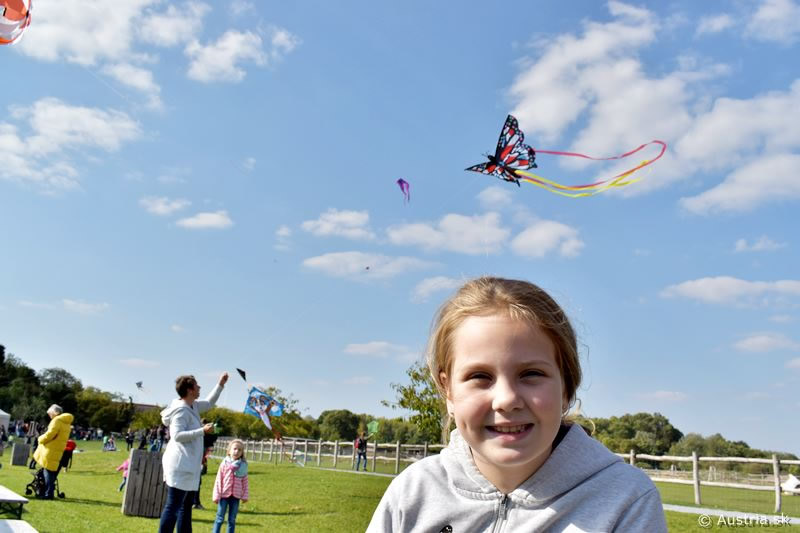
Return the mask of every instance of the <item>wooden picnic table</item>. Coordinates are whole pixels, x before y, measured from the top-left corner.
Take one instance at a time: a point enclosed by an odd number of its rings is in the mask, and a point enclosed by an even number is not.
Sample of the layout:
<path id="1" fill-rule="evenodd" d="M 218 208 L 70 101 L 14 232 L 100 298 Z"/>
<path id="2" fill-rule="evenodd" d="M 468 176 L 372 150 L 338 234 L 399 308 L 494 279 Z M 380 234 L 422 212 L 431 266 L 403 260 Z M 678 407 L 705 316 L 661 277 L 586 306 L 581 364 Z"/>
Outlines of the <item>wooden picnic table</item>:
<path id="1" fill-rule="evenodd" d="M 27 522 L 23 520 L 0 520 L 0 533 L 37 533 L 39 532 Z"/>
<path id="2" fill-rule="evenodd" d="M 0 513 L 9 512 L 7 513 L 16 514 L 18 519 L 21 519 L 22 515 L 23 505 L 27 504 L 30 501 L 26 498 L 17 494 L 4 486 L 0 485 Z"/>

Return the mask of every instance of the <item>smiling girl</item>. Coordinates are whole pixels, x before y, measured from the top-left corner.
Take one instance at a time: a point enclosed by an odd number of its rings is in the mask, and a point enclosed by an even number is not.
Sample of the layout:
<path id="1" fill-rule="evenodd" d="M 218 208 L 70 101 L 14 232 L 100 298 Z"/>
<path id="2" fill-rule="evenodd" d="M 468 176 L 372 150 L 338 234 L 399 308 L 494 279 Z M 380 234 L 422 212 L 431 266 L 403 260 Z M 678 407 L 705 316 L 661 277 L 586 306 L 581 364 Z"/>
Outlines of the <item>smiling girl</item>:
<path id="1" fill-rule="evenodd" d="M 529 282 L 486 277 L 467 282 L 438 312 L 429 343 L 428 364 L 432 377 L 447 406 L 446 428 L 456 421 L 447 446 L 438 456 L 429 457 L 409 467 L 390 484 L 369 525 L 368 532 L 579 531 L 666 532 L 666 525 L 658 491 L 645 474 L 626 463 L 565 418 L 582 380 L 575 333 L 563 310 L 546 292 Z"/>

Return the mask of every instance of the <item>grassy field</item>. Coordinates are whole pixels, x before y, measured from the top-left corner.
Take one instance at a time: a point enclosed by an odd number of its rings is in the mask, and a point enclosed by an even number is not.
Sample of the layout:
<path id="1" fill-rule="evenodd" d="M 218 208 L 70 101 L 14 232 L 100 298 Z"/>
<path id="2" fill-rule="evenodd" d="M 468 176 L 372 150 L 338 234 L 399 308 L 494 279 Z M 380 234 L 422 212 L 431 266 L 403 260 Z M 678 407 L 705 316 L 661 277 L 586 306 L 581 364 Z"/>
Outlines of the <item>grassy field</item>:
<path id="1" fill-rule="evenodd" d="M 241 507 L 236 531 L 281 532 L 310 531 L 356 532 L 365 530 L 371 516 L 391 478 L 344 472 L 350 462 L 339 462 L 340 472 L 299 467 L 285 462 L 277 465 L 250 462 L 251 501 Z M 22 517 L 42 533 L 59 533 L 111 531 L 115 533 L 153 531 L 157 529 L 157 520 L 124 516 L 121 512 L 122 493 L 116 491 L 122 476 L 114 470 L 127 456 L 126 451 L 102 452 L 99 442 L 80 442 L 79 447 L 85 453 L 75 454 L 72 470 L 59 476 L 60 487 L 66 494 L 66 500 L 40 501 L 32 499 Z M 704 504 L 730 509 L 770 513 L 772 493 L 706 488 L 704 492 Z M 202 500 L 207 510 L 192 513 L 195 531 L 210 531 L 216 509 L 211 499 L 211 490 L 218 461 L 212 460 L 209 466 L 210 475 L 204 476 L 201 491 Z M 11 467 L 6 453 L 0 473 L 0 484 L 22 494 L 32 476 L 25 467 Z M 693 504 L 692 488 L 671 484 L 658 484 L 665 502 L 686 505 Z M 670 531 L 684 532 L 705 530 L 699 528 L 696 515 L 666 512 Z M 774 531 L 787 528 L 748 528 L 747 531 Z M 394 471 L 392 463 L 379 470 Z M 788 515 L 800 516 L 795 507 Z M 793 505 L 800 502 L 788 502 L 784 505 Z"/>

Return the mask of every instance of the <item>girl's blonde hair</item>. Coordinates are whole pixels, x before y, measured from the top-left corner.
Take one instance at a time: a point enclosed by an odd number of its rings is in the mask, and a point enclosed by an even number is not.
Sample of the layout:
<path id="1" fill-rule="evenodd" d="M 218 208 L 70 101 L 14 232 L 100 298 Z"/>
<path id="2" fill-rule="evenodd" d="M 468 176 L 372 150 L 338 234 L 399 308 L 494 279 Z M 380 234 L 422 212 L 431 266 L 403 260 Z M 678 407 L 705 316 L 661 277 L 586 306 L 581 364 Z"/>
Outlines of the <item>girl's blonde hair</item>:
<path id="1" fill-rule="evenodd" d="M 242 455 L 241 460 L 247 463 L 245 455 L 245 446 L 243 441 L 239 439 L 234 439 L 229 442 L 227 449 L 227 455 L 232 457 L 232 449 L 235 444 L 239 444 L 242 450 Z"/>
<path id="2" fill-rule="evenodd" d="M 452 349 L 455 332 L 465 319 L 472 316 L 487 316 L 500 313 L 515 319 L 522 320 L 533 326 L 541 328 L 555 347 L 555 357 L 561 374 L 568 406 L 573 406 L 582 377 L 575 332 L 564 311 L 547 292 L 530 282 L 492 277 L 481 277 L 467 282 L 448 300 L 440 308 L 435 318 L 427 349 L 428 369 L 442 399 L 446 399 L 447 389 L 440 375 L 450 376 L 452 367 Z M 447 440 L 452 419 L 450 413 L 443 412 L 443 439 Z"/>

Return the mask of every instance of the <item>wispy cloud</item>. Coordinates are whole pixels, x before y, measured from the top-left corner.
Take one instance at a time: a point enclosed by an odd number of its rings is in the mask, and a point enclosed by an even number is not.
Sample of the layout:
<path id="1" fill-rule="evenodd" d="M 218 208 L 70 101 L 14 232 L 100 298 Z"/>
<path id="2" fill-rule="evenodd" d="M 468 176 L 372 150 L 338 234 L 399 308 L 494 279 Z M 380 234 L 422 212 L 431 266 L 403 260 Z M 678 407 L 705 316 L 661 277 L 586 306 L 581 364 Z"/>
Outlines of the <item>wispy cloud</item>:
<path id="1" fill-rule="evenodd" d="M 109 309 L 110 305 L 107 303 L 92 303 L 81 300 L 63 299 L 62 302 L 63 308 L 68 311 L 85 315 L 92 315 L 101 313 Z"/>
<path id="2" fill-rule="evenodd" d="M 432 294 L 440 292 L 451 291 L 461 286 L 466 281 L 463 279 L 458 279 L 441 276 L 438 276 L 424 279 L 416 285 L 412 291 L 411 301 L 418 303 L 426 302 Z"/>
<path id="3" fill-rule="evenodd" d="M 512 205 L 513 201 L 512 193 L 506 188 L 495 186 L 490 186 L 481 191 L 478 195 L 478 200 L 483 207 L 488 210 L 497 210 Z"/>
<path id="4" fill-rule="evenodd" d="M 734 251 L 737 252 L 748 252 L 769 251 L 773 251 L 785 248 L 787 244 L 773 241 L 766 236 L 762 236 L 751 244 L 750 245 L 746 239 L 739 239 L 736 241 Z"/>
<path id="5" fill-rule="evenodd" d="M 153 360 L 144 359 L 136 358 L 128 358 L 126 359 L 120 359 L 119 363 L 125 366 L 132 368 L 155 368 L 160 366 L 160 362 Z"/>
<path id="6" fill-rule="evenodd" d="M 679 402 L 687 399 L 688 395 L 682 392 L 676 391 L 658 390 L 653 392 L 640 394 L 641 399 L 671 402 Z"/>
<path id="7" fill-rule="evenodd" d="M 145 14 L 147 23 L 137 26 L 137 32 L 144 42 L 165 47 L 170 47 L 189 42 L 198 36 L 203 26 L 203 19 L 211 9 L 210 5 L 200 2 L 187 2 L 182 5 L 168 4 L 166 10 L 162 12 L 156 12 L 152 11 Z"/>
<path id="8" fill-rule="evenodd" d="M 290 247 L 290 239 L 292 234 L 292 230 L 287 225 L 281 225 L 275 232 L 276 242 L 273 247 L 277 250 L 284 251 L 288 250 Z"/>
<path id="9" fill-rule="evenodd" d="M 317 236 L 339 236 L 356 240 L 373 240 L 375 235 L 369 227 L 369 213 L 366 211 L 338 210 L 334 208 L 330 208 L 326 212 L 321 214 L 316 220 L 309 220 L 302 223 L 300 228 Z"/>
<path id="10" fill-rule="evenodd" d="M 352 251 L 331 253 L 305 259 L 302 266 L 335 277 L 342 277 L 364 282 L 376 279 L 386 279 L 410 272 L 432 268 L 438 264 L 411 257 L 401 256 L 396 257 L 376 254 Z"/>
<path id="11" fill-rule="evenodd" d="M 185 328 L 182 326 L 178 324 L 173 324 L 170 326 L 170 330 L 175 333 L 181 333 L 185 332 Z"/>
<path id="12" fill-rule="evenodd" d="M 778 333 L 761 333 L 754 334 L 742 339 L 734 344 L 734 348 L 740 351 L 755 353 L 762 353 L 774 351 L 787 350 L 795 351 L 800 349 L 800 343 L 796 342 L 782 334 Z"/>
<path id="13" fill-rule="evenodd" d="M 759 40 L 773 42 L 788 45 L 795 43 L 800 37 L 800 5 L 792 0 L 762 0 L 760 6 L 751 17 L 746 28 L 748 35 Z"/>
<path id="14" fill-rule="evenodd" d="M 160 197 L 148 196 L 140 199 L 139 204 L 147 211 L 152 214 L 162 216 L 170 215 L 191 205 L 191 201 L 184 199 L 170 199 L 167 197 Z"/>
<path id="15" fill-rule="evenodd" d="M 442 250 L 474 255 L 499 252 L 510 234 L 511 230 L 502 226 L 499 214 L 491 212 L 481 215 L 467 216 L 455 214 L 447 214 L 436 223 L 415 223 L 392 226 L 387 229 L 388 238 L 392 244 L 401 245 L 417 246 L 427 250 Z"/>
<path id="16" fill-rule="evenodd" d="M 579 237 L 579 233 L 576 229 L 556 221 L 543 220 L 532 224 L 515 237 L 511 242 L 511 249 L 518 255 L 531 258 L 541 258 L 553 252 L 565 257 L 577 257 L 585 245 Z"/>
<path id="17" fill-rule="evenodd" d="M 696 279 L 669 286 L 661 291 L 661 296 L 667 298 L 675 298 L 679 297 L 692 299 L 707 303 L 715 304 L 754 305 L 765 305 L 773 302 L 776 298 L 791 297 L 800 297 L 800 280 L 783 280 L 770 282 L 764 281 L 749 281 L 727 276 L 719 276 Z"/>
<path id="18" fill-rule="evenodd" d="M 701 18 L 697 27 L 696 33 L 697 35 L 710 34 L 716 34 L 735 25 L 735 19 L 729 14 L 723 14 L 725 13 L 716 15 L 704 17 Z"/>
<path id="19" fill-rule="evenodd" d="M 226 210 L 221 210 L 214 212 L 203 212 L 190 217 L 181 219 L 176 222 L 178 226 L 189 229 L 223 229 L 231 227 L 233 223 Z"/>
<path id="20" fill-rule="evenodd" d="M 795 358 L 790 360 L 785 364 L 786 368 L 795 369 L 800 369 L 800 358 Z"/>
<path id="21" fill-rule="evenodd" d="M 369 376 L 354 376 L 344 380 L 342 384 L 349 385 L 366 385 L 372 383 L 375 379 Z"/>

